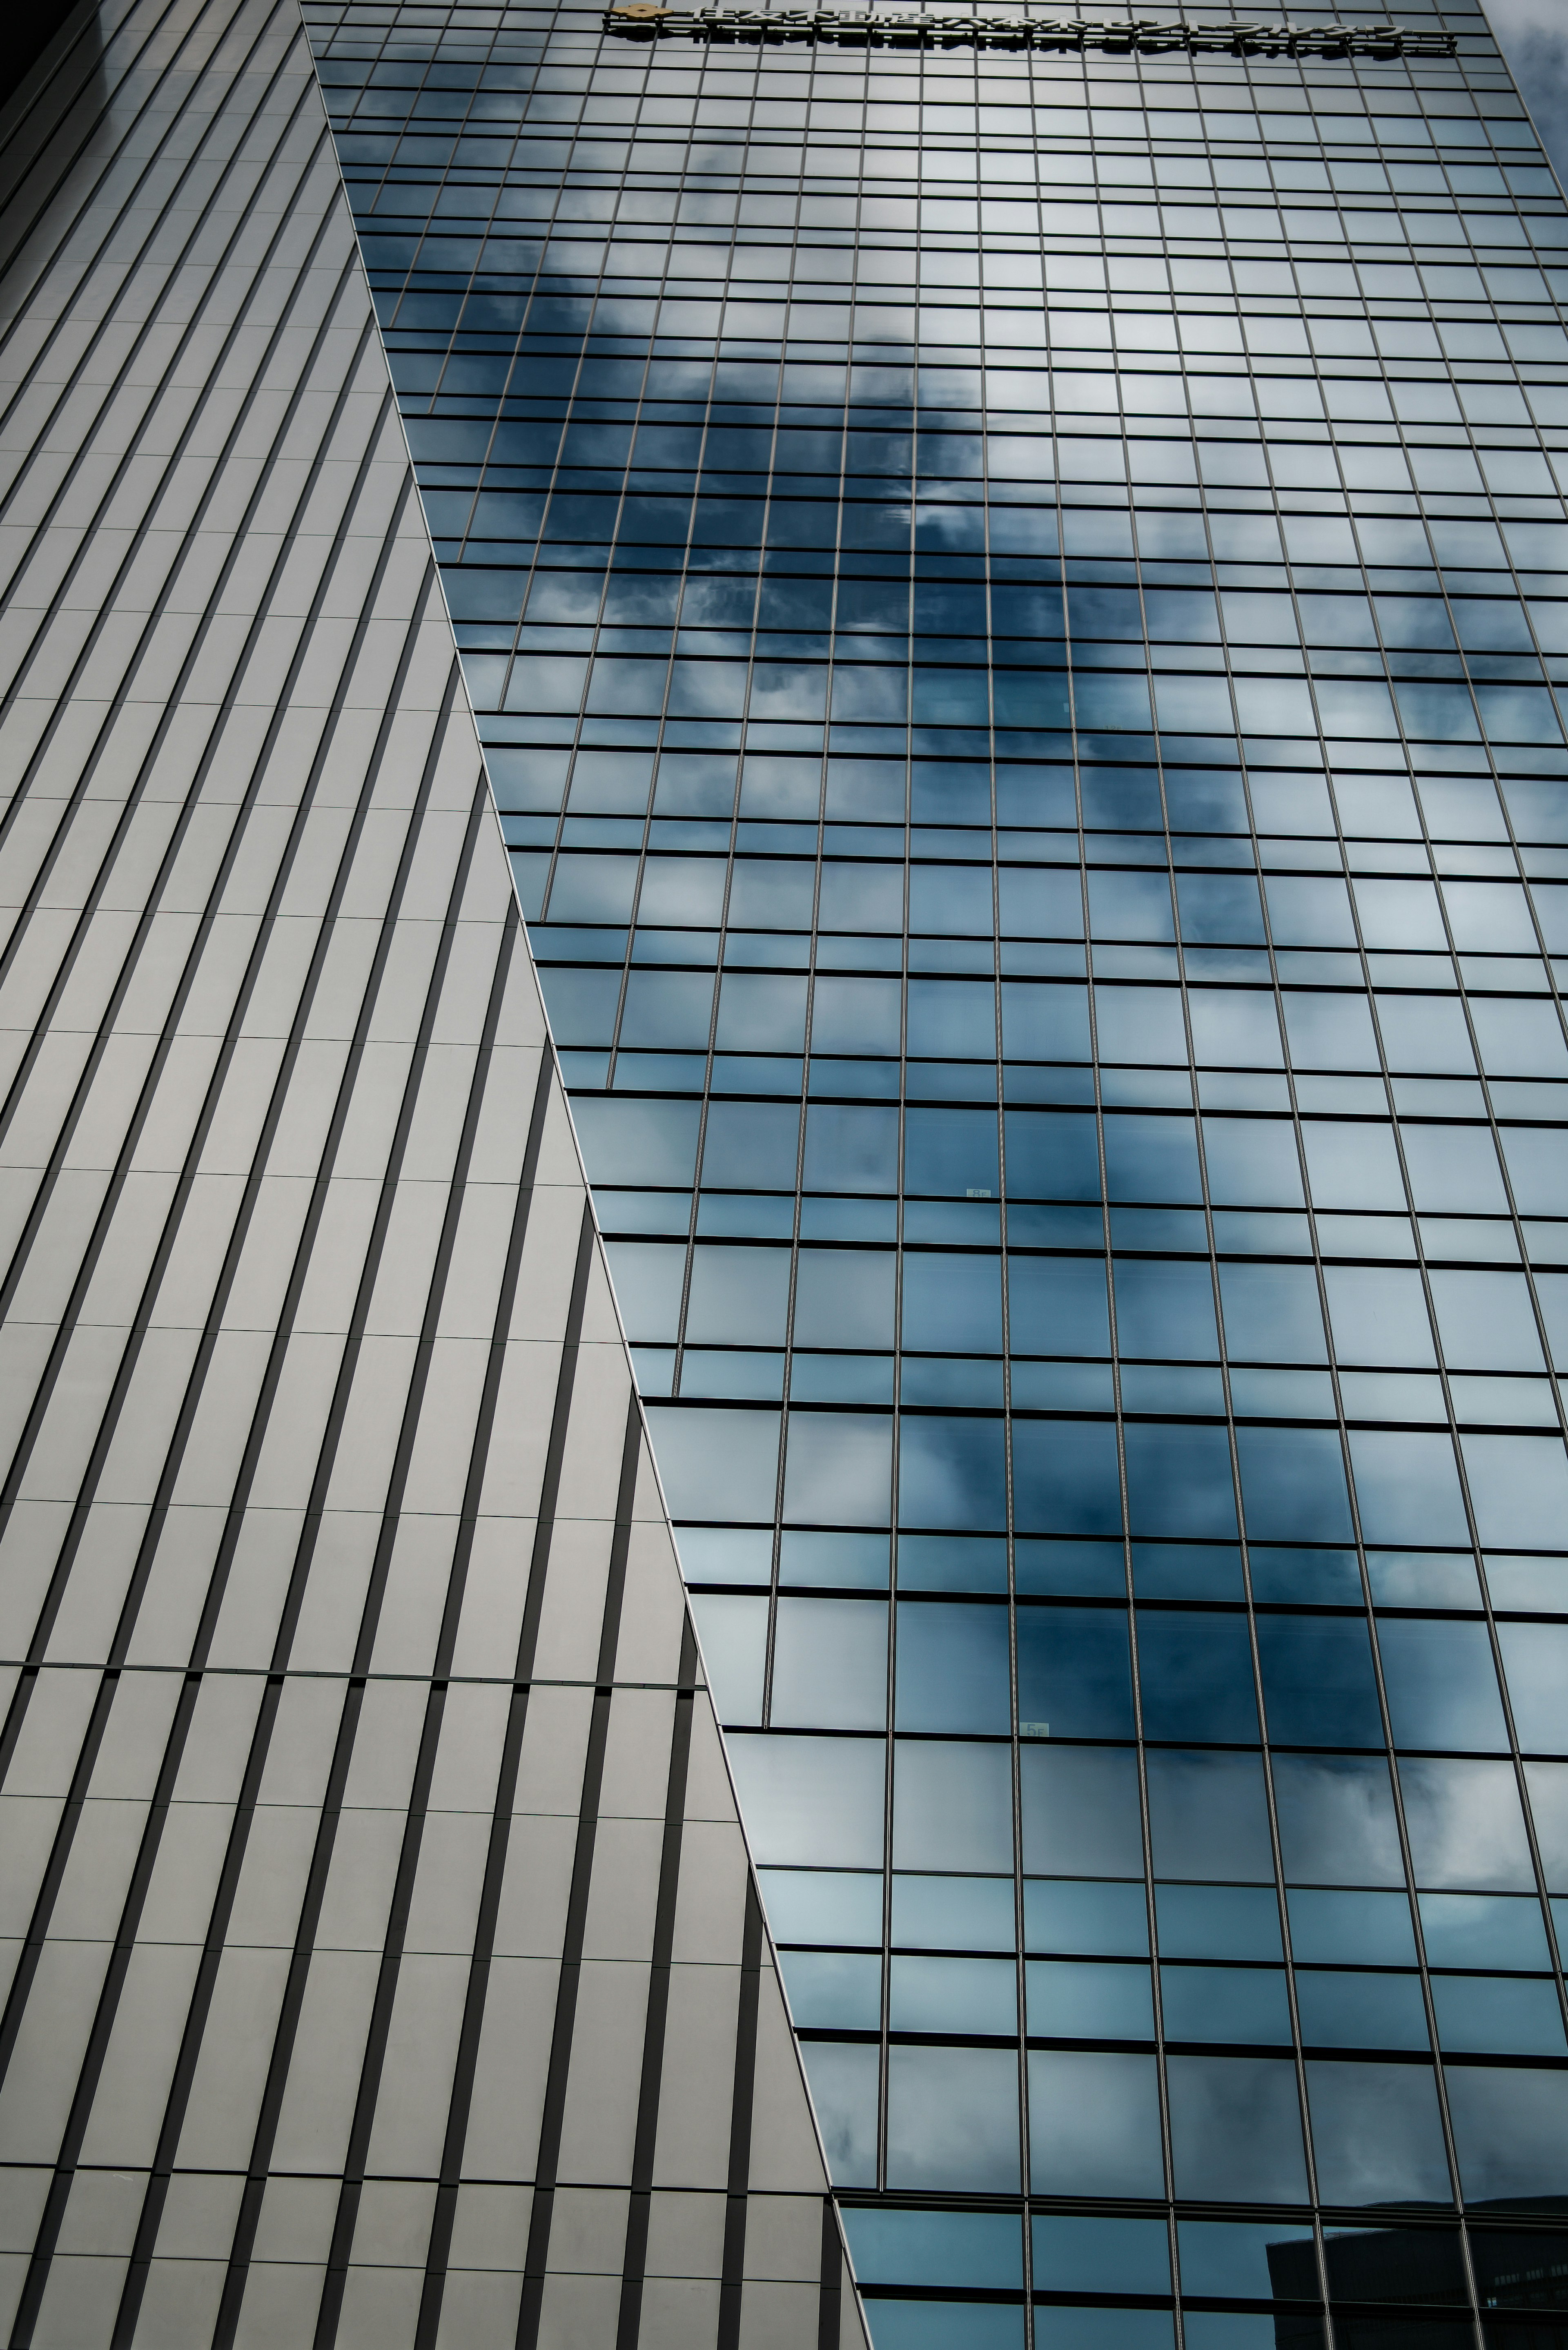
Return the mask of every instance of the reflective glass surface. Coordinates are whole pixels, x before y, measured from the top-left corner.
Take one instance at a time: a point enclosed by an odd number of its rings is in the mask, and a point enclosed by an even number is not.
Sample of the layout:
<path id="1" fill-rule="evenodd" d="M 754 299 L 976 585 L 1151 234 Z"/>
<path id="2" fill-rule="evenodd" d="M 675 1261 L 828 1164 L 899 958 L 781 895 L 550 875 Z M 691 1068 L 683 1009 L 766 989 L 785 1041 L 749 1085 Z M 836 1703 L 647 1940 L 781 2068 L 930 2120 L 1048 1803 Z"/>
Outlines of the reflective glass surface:
<path id="1" fill-rule="evenodd" d="M 1449 57 L 1030 48 L 632 37 L 584 9 L 310 6 L 306 12 L 806 2064 L 877 2345 L 1169 2343 L 1177 2297 L 1189 2348 L 1366 2332 L 1395 2301 L 1446 2346 L 1477 2291 L 1490 2329 L 1563 2327 L 1552 2248 L 1527 2222 L 1568 2193 L 1568 2056 L 1552 1895 L 1568 1896 L 1568 1467 L 1557 1372 L 1568 1367 L 1568 757 L 1558 693 L 1568 687 L 1568 213 L 1480 12 L 1408 5 L 1397 26 L 1455 37 Z"/>

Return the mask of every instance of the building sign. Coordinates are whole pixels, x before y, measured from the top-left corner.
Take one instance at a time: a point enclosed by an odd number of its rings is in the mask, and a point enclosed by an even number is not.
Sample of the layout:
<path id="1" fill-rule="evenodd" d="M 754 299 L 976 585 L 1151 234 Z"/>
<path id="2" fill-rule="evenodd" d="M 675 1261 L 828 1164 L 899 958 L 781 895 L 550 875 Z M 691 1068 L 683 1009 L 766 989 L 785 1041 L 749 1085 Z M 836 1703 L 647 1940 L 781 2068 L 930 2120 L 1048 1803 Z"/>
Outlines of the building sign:
<path id="1" fill-rule="evenodd" d="M 1237 22 L 1215 24 L 1142 19 L 1106 23 L 1069 18 L 898 14 L 827 10 L 676 9 L 654 0 L 622 0 L 607 10 L 603 23 L 607 32 L 640 38 L 665 36 L 717 41 L 827 43 L 839 46 L 1007 47 L 1076 51 L 1293 56 L 1304 57 L 1449 56 L 1455 52 L 1456 36 L 1447 32 L 1383 25 L 1296 25 Z"/>

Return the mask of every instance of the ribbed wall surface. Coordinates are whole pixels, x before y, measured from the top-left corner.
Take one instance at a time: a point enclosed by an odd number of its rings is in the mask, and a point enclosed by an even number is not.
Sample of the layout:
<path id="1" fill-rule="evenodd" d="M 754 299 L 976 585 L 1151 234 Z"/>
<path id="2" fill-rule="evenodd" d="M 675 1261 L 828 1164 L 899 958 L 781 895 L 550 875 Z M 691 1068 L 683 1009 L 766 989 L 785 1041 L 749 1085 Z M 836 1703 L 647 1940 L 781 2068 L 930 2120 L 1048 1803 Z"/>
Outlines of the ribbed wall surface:
<path id="1" fill-rule="evenodd" d="M 0 2219 L 13 2345 L 815 2345 L 861 2340 L 855 2303 L 412 478 L 296 8 L 267 0 L 111 0 L 98 26 L 79 10 L 1 123 L 5 593 L 0 772 Z"/>

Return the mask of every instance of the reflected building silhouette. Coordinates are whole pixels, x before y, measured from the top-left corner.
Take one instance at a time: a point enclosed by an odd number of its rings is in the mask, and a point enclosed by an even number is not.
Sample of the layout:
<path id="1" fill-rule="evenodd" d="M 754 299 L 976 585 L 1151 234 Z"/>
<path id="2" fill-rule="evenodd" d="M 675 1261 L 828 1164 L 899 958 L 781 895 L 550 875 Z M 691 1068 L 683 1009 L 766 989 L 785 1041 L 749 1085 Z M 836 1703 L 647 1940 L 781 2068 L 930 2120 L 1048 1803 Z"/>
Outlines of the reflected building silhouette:
<path id="1" fill-rule="evenodd" d="M 1395 2223 L 1384 2227 L 1325 2228 L 1324 2256 L 1335 2339 L 1341 2350 L 1457 2350 L 1473 2340 L 1463 2240 L 1458 2227 Z M 1555 2231 L 1486 2224 L 1486 2207 L 1481 2206 L 1469 2229 L 1469 2254 L 1484 2333 L 1497 2350 L 1562 2350 L 1568 2340 L 1568 2224 Z M 1270 2280 L 1282 2302 L 1316 2302 L 1318 2292 L 1315 2246 L 1299 2240 L 1268 2246 Z M 1322 2340 L 1316 2311 L 1279 2312 L 1274 2336 L 1281 2350 L 1304 2350 Z M 1531 2208 L 1541 2216 L 1568 2216 L 1568 2199 L 1549 2199 Z"/>

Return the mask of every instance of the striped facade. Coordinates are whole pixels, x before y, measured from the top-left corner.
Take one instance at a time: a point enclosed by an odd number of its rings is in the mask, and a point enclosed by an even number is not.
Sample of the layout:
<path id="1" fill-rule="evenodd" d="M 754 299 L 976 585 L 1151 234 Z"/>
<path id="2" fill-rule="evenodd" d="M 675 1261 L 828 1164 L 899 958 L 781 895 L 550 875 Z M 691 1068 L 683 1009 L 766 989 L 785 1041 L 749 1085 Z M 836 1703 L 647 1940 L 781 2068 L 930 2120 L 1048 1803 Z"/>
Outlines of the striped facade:
<path id="1" fill-rule="evenodd" d="M 115 0 L 77 9 L 0 119 L 0 2207 L 6 2340 L 23 2345 L 857 2345 L 864 2336 L 317 83 L 293 0 Z"/>

